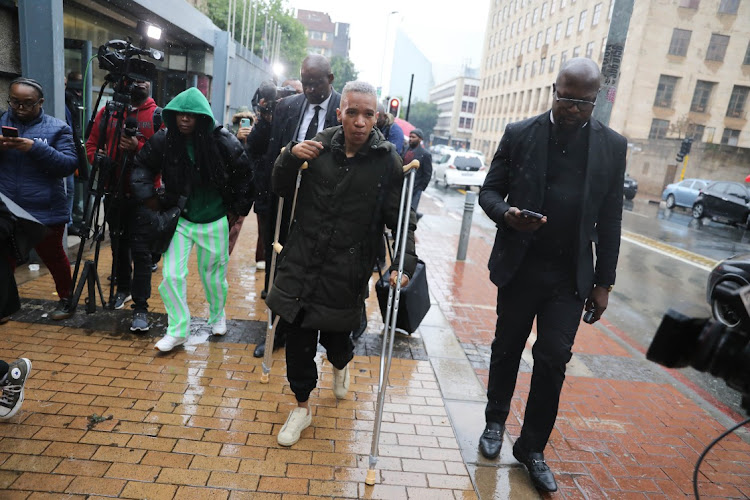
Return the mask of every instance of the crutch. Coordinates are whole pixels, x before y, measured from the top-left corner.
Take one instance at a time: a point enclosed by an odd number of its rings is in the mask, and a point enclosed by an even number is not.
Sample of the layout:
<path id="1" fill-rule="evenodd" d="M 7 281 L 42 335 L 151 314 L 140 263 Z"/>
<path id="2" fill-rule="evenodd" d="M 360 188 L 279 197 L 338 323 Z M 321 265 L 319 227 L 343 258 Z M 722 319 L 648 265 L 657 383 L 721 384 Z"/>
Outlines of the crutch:
<path id="1" fill-rule="evenodd" d="M 369 458 L 369 468 L 365 481 L 365 485 L 374 485 L 376 481 L 376 472 L 375 468 L 378 458 L 379 441 L 388 376 L 391 366 L 393 346 L 397 321 L 406 247 L 410 219 L 409 214 L 416 171 L 419 167 L 419 160 L 414 160 L 403 168 L 404 174 L 408 174 L 408 179 L 402 186 L 398 220 L 394 245 L 399 254 L 398 271 L 396 285 L 389 288 L 380 361 L 379 386 L 371 452 Z"/>
<path id="2" fill-rule="evenodd" d="M 266 346 L 262 363 L 262 371 L 260 382 L 264 384 L 269 383 L 273 354 L 273 346 L 276 330 L 279 320 L 278 314 L 272 321 L 272 311 L 267 307 L 267 328 L 265 346 Z M 269 286 L 268 293 L 270 294 L 274 282 L 277 256 L 280 254 L 283 248 L 279 241 L 284 203 L 284 198 L 280 196 L 277 213 L 274 236 L 274 241 L 272 247 L 272 258 L 269 279 Z M 299 169 L 297 174 L 291 212 L 289 221 L 291 225 L 295 213 L 298 193 L 301 182 L 302 171 L 308 167 L 306 160 Z"/>

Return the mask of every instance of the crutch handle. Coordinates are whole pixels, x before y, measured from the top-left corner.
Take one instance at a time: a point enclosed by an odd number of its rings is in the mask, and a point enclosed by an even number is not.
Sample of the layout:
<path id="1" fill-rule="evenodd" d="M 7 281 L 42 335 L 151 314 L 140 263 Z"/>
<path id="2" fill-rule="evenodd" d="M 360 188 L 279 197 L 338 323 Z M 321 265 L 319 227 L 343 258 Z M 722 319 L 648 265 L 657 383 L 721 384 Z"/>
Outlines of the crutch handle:
<path id="1" fill-rule="evenodd" d="M 300 167 L 300 170 L 304 170 L 308 168 L 308 162 L 306 161 L 304 161 Z"/>
<path id="2" fill-rule="evenodd" d="M 281 253 L 283 249 L 283 246 L 278 242 L 274 242 L 273 247 L 273 248 L 274 251 L 277 255 Z"/>
<path id="3" fill-rule="evenodd" d="M 410 170 L 419 168 L 420 164 L 419 160 L 413 160 L 408 164 L 403 166 L 403 172 L 404 176 L 405 174 L 409 173 Z"/>

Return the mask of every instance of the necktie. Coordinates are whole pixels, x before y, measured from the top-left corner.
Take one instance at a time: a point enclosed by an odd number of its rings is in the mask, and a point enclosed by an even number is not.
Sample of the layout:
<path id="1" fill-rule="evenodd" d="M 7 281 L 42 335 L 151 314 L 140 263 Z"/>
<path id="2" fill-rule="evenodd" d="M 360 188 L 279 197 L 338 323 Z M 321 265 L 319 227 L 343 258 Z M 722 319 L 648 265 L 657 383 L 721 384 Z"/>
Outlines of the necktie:
<path id="1" fill-rule="evenodd" d="M 318 119 L 319 112 L 322 108 L 317 104 L 314 108 L 314 115 L 309 125 L 305 135 L 305 140 L 309 140 L 313 138 L 318 133 L 318 129 L 319 117 Z"/>

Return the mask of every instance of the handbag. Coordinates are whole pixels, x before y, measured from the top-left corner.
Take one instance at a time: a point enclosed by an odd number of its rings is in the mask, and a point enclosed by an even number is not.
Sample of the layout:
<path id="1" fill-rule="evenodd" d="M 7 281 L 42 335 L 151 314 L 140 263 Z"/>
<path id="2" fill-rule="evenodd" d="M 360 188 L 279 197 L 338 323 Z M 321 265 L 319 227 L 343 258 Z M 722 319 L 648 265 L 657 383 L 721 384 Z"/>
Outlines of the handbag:
<path id="1" fill-rule="evenodd" d="M 184 194 L 179 199 L 177 205 L 162 211 L 151 211 L 151 226 L 152 234 L 149 243 L 149 250 L 151 253 L 164 254 L 170 245 L 178 224 L 180 216 L 185 206 L 187 198 Z"/>
<path id="2" fill-rule="evenodd" d="M 423 260 L 418 260 L 413 275 L 405 287 L 400 288 L 399 307 L 396 323 L 396 328 L 410 334 L 414 332 L 418 327 L 430 308 L 430 301 L 428 285 L 426 277 L 426 266 Z M 382 316 L 384 322 L 386 317 L 389 291 L 390 287 L 388 274 L 384 274 L 378 263 L 379 278 L 375 284 L 375 288 Z M 392 262 L 390 245 L 386 242 Z"/>

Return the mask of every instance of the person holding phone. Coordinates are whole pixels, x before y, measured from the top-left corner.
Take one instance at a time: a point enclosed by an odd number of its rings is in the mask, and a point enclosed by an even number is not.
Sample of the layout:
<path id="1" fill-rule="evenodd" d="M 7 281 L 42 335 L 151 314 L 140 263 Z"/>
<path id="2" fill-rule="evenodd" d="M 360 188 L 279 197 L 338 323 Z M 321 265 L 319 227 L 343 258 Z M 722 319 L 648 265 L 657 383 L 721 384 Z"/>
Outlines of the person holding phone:
<path id="1" fill-rule="evenodd" d="M 70 317 L 68 299 L 71 293 L 72 281 L 70 264 L 63 246 L 63 234 L 69 219 L 69 210 L 64 180 L 76 170 L 78 162 L 71 128 L 63 121 L 47 114 L 43 111 L 44 95 L 42 86 L 33 79 L 17 78 L 11 82 L 9 89 L 8 110 L 0 118 L 2 134 L 0 138 L 0 191 L 28 212 L 48 228 L 47 236 L 34 248 L 54 279 L 59 302 L 55 310 L 49 314 L 50 319 L 59 320 Z"/>
<path id="2" fill-rule="evenodd" d="M 500 452 L 522 353 L 535 320 L 537 339 L 532 350 L 534 362 L 531 385 L 520 435 L 513 446 L 513 454 L 527 469 L 534 485 L 542 492 L 556 492 L 557 484 L 543 454 L 555 422 L 566 366 L 572 355 L 572 348 L 584 306 L 594 311 L 592 321 L 598 320 L 608 306 L 608 296 L 614 282 L 620 242 L 626 148 L 626 139 L 591 117 L 600 87 L 600 70 L 591 59 L 574 58 L 563 64 L 554 84 L 551 111 L 507 126 L 479 195 L 480 206 L 499 228 L 489 261 L 490 279 L 498 287 L 496 332 L 492 347 L 485 417 L 486 427 L 479 440 L 480 453 L 493 460 Z"/>

